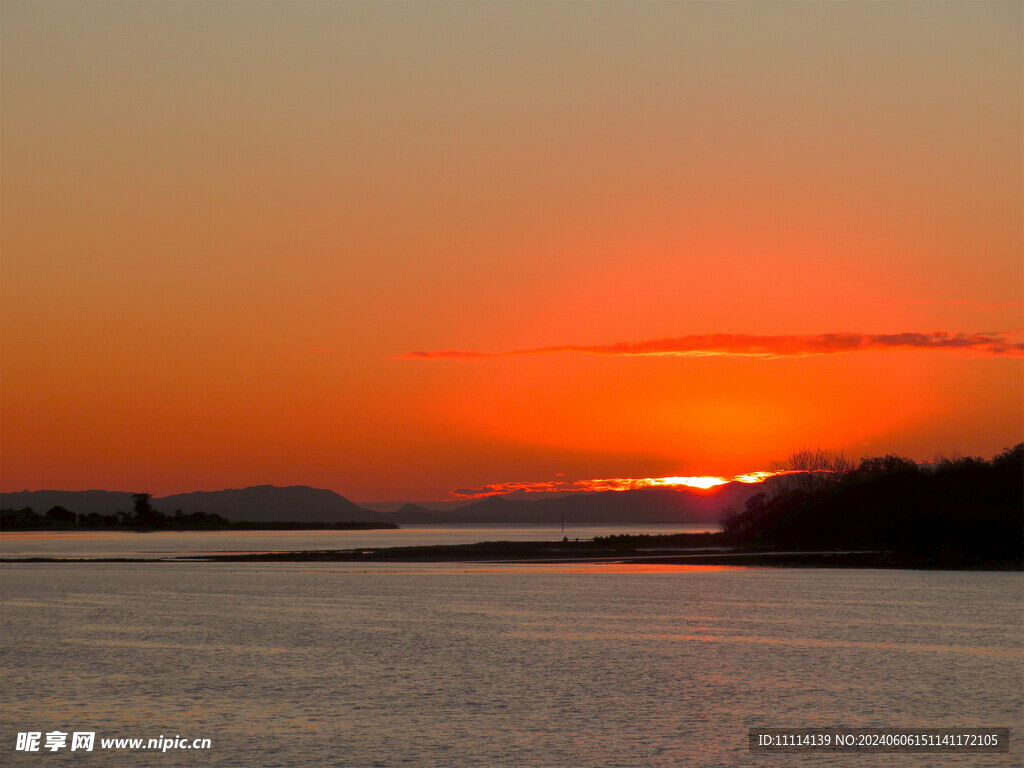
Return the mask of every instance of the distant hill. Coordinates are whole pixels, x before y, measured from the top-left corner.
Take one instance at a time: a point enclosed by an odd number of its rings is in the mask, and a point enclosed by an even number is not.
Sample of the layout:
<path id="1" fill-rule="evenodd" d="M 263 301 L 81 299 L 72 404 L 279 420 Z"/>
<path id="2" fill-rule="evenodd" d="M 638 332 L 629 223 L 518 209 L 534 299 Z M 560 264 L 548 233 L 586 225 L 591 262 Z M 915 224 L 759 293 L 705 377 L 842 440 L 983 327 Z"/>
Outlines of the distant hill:
<path id="1" fill-rule="evenodd" d="M 184 513 L 199 511 L 218 514 L 232 521 L 242 520 L 258 522 L 275 521 L 332 522 L 353 521 L 377 521 L 382 519 L 379 514 L 362 508 L 334 491 L 303 486 L 278 487 L 268 485 L 220 491 L 185 493 L 154 499 L 152 507 L 168 515 L 179 509 Z"/>
<path id="2" fill-rule="evenodd" d="M 203 491 L 153 498 L 150 503 L 154 509 L 165 514 L 202 512 L 220 515 L 228 520 L 257 522 L 288 521 L 331 523 L 352 521 L 391 522 L 401 524 L 560 524 L 563 519 L 568 524 L 625 524 L 667 522 L 692 523 L 719 523 L 728 509 L 742 510 L 747 498 L 759 492 L 761 486 L 732 483 L 710 491 L 670 488 L 653 488 L 618 492 L 578 493 L 535 500 L 494 496 L 454 509 L 440 511 L 409 503 L 392 512 L 378 512 L 361 507 L 333 491 L 302 486 L 278 487 L 270 485 L 215 491 Z M 133 509 L 132 493 L 107 491 L 23 491 L 0 494 L 0 509 L 20 509 L 31 507 L 36 513 L 43 514 L 56 505 L 78 514 L 129 512 Z"/>
<path id="3" fill-rule="evenodd" d="M 377 513 L 366 510 L 333 491 L 302 486 L 280 487 L 266 485 L 237 489 L 186 493 L 151 499 L 153 509 L 166 514 L 202 512 L 218 514 L 231 521 L 251 521 L 255 522 L 292 521 L 332 523 L 350 521 L 379 521 L 383 518 Z M 36 513 L 44 513 L 56 505 L 79 514 L 111 514 L 119 511 L 130 512 L 133 507 L 132 494 L 125 492 L 99 491 L 24 491 L 0 494 L 0 509 L 21 509 L 30 506 Z"/>
<path id="4" fill-rule="evenodd" d="M 0 493 L 0 509 L 23 509 L 28 507 L 38 514 L 44 514 L 54 507 L 59 506 L 78 514 L 113 514 L 119 511 L 130 512 L 133 507 L 132 493 L 126 492 L 109 491 L 101 490 L 76 491 L 43 490 Z"/>
<path id="5" fill-rule="evenodd" d="M 529 524 L 559 524 L 564 519 L 566 523 L 595 524 L 673 522 L 684 523 L 719 523 L 729 508 L 743 510 L 746 499 L 762 490 L 758 485 L 731 483 L 713 491 L 694 491 L 689 489 L 661 488 L 571 494 L 559 497 L 530 500 L 493 496 L 453 510 L 437 511 L 410 503 L 393 512 L 381 513 L 381 518 L 403 524 L 473 524 L 480 523 Z"/>

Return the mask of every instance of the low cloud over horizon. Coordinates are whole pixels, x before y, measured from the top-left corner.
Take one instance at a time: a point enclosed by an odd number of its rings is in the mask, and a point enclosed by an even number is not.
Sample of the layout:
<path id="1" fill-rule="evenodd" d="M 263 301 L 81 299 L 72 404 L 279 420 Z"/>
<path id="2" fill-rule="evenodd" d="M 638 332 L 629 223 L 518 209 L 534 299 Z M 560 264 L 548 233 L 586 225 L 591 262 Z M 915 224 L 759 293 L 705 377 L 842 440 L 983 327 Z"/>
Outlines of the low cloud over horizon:
<path id="1" fill-rule="evenodd" d="M 400 355 L 396 359 L 434 360 L 438 359 L 475 360 L 519 356 L 564 353 L 575 353 L 608 356 L 662 356 L 695 357 L 717 356 L 752 357 L 765 359 L 792 358 L 866 351 L 893 350 L 915 351 L 922 350 L 959 352 L 988 357 L 1024 357 L 1024 343 L 1021 339 L 1021 331 L 1001 331 L 986 333 L 950 333 L 946 332 L 879 334 L 839 333 L 800 335 L 706 334 L 597 345 L 561 345 L 495 352 L 453 349 L 411 352 Z"/>
<path id="2" fill-rule="evenodd" d="M 662 487 L 699 489 L 706 490 L 730 483 L 756 484 L 778 475 L 800 474 L 796 471 L 782 470 L 748 472 L 730 477 L 708 476 L 671 476 L 655 478 L 605 478 L 571 481 L 516 481 L 492 484 L 476 488 L 456 488 L 449 492 L 452 497 L 459 499 L 478 499 L 516 493 L 546 495 L 556 493 L 589 493 L 611 491 L 623 491 Z M 817 473 L 825 470 L 810 470 Z"/>

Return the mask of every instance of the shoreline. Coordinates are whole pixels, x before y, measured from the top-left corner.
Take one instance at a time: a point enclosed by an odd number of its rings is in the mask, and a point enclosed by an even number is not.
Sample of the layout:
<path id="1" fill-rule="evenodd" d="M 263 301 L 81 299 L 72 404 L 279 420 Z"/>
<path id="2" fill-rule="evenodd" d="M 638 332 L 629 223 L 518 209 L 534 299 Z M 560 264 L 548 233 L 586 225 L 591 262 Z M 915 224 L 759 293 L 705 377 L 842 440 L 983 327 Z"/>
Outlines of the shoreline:
<path id="1" fill-rule="evenodd" d="M 397 530 L 401 528 L 397 523 L 387 522 L 378 522 L 348 521 L 337 523 L 278 521 L 257 522 L 251 521 L 238 521 L 222 526 L 204 526 L 184 527 L 166 526 L 146 527 L 100 526 L 11 527 L 0 530 L 1 534 L 36 533 L 135 533 L 139 534 L 162 533 L 258 532 L 325 531 Z"/>
<path id="2" fill-rule="evenodd" d="M 841 568 L 998 571 L 1018 572 L 1024 570 L 1023 558 L 989 558 L 963 553 L 913 554 L 879 550 L 861 551 L 840 550 L 786 551 L 707 548 L 596 546 L 592 543 L 558 542 L 506 542 L 453 545 L 261 552 L 210 552 L 150 558 L 128 557 L 0 557 L 0 563 L 238 563 L 242 562 L 295 563 L 325 562 L 368 563 L 465 563 L 544 564 L 659 565 Z"/>

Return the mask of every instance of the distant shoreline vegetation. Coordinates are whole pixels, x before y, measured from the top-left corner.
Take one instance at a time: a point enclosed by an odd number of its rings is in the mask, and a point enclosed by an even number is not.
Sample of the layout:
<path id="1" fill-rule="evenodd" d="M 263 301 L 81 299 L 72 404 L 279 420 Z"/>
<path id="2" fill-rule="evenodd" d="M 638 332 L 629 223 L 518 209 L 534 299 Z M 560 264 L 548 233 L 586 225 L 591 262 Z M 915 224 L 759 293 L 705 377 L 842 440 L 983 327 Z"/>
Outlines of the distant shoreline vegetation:
<path id="1" fill-rule="evenodd" d="M 304 561 L 417 561 L 424 562 L 510 560 L 537 562 L 556 560 L 603 560 L 628 558 L 632 561 L 715 564 L 809 565 L 840 567 L 985 568 L 1024 569 L 1024 442 L 986 461 L 979 458 L 941 459 L 927 466 L 895 455 L 865 458 L 855 465 L 839 454 L 807 451 L 792 455 L 785 472 L 762 484 L 762 491 L 746 499 L 744 512 L 726 514 L 721 533 L 601 536 L 588 540 L 552 542 L 481 542 L 477 544 L 223 555 L 197 555 L 192 559 Z M 151 509 L 148 494 L 134 494 L 135 508 L 132 514 L 76 516 L 60 507 L 39 516 L 29 510 L 3 511 L 0 526 L 5 530 L 182 530 L 348 528 L 393 528 L 393 523 L 234 523 L 207 513 L 164 515 Z"/>
<path id="2" fill-rule="evenodd" d="M 927 467 L 898 456 L 871 457 L 839 469 L 784 476 L 767 485 L 767 491 L 747 499 L 744 512 L 730 515 L 723 522 L 722 542 L 750 551 L 866 550 L 891 552 L 900 558 L 953 566 L 994 562 L 1020 564 L 1024 556 L 1024 443 L 1008 448 L 988 462 L 978 458 L 942 459 Z"/>
<path id="3" fill-rule="evenodd" d="M 322 522 L 280 521 L 257 522 L 251 521 L 230 521 L 218 514 L 202 512 L 165 514 L 153 509 L 150 503 L 150 493 L 133 494 L 133 512 L 118 512 L 104 515 L 96 513 L 78 514 L 57 505 L 41 515 L 29 508 L 0 510 L 0 531 L 124 531 L 129 532 L 239 530 L 352 530 L 399 529 L 399 525 L 389 522 L 366 521 Z"/>

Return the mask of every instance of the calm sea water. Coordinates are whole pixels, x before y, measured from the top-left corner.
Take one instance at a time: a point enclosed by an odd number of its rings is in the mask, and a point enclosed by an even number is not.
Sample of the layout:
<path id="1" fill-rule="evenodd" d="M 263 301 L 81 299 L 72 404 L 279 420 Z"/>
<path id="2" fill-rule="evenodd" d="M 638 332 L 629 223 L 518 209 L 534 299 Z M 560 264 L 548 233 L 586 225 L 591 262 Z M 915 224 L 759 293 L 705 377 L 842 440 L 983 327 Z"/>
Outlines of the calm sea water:
<path id="1" fill-rule="evenodd" d="M 160 558 L 172 555 L 202 552 L 288 551 L 455 544 L 468 544 L 483 541 L 557 541 L 564 537 L 585 539 L 616 534 L 660 534 L 693 533 L 720 530 L 720 526 L 701 524 L 655 524 L 569 526 L 564 531 L 558 526 L 516 526 L 494 525 L 464 526 L 407 526 L 393 530 L 341 531 L 322 530 L 302 531 L 153 532 L 149 533 L 119 532 L 0 532 L 0 557 L 123 557 Z"/>
<path id="2" fill-rule="evenodd" d="M 75 763 L 84 766 L 456 766 L 551 768 L 558 766 L 846 766 L 1021 765 L 1024 678 L 1024 578 L 1021 574 L 854 570 L 539 566 L 152 563 L 148 564 L 29 564 L 1 566 L 0 764 L 8 766 Z M 746 739 L 749 726 L 824 726 L 1011 726 L 1013 753 L 956 757 L 929 755 L 750 755 Z M 213 749 L 201 752 L 100 751 L 29 754 L 14 751 L 17 731 L 95 731 L 98 738 L 209 737 Z"/>

